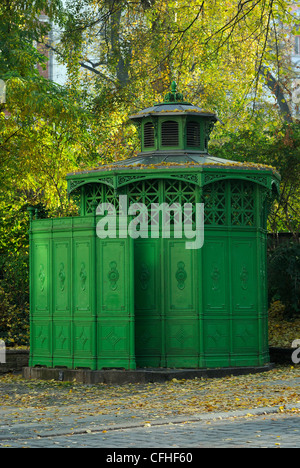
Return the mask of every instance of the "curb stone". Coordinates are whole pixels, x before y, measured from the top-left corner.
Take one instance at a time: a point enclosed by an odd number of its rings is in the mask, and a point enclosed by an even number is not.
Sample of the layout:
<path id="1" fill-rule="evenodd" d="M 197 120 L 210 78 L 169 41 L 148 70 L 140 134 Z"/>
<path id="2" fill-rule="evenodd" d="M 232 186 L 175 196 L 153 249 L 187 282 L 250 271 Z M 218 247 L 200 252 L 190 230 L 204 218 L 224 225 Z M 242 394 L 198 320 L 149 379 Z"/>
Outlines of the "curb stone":
<path id="1" fill-rule="evenodd" d="M 126 370 L 113 369 L 96 371 L 79 369 L 75 370 L 71 369 L 63 368 L 31 367 L 24 367 L 22 371 L 23 378 L 27 380 L 34 379 L 43 380 L 70 381 L 76 380 L 78 383 L 91 384 L 103 383 L 108 384 L 117 384 L 119 385 L 131 383 L 161 383 L 169 381 L 175 378 L 179 380 L 183 379 L 208 378 L 219 378 L 229 376 L 236 376 L 253 374 L 267 372 L 275 368 L 273 362 L 266 365 L 254 367 L 237 367 L 198 369 L 139 369 L 130 371 Z"/>
<path id="2" fill-rule="evenodd" d="M 283 406 L 276 406 L 272 407 L 266 407 L 226 412 L 222 412 L 207 414 L 202 414 L 191 417 L 183 418 L 181 417 L 171 418 L 159 421 L 152 422 L 150 426 L 151 428 L 156 427 L 189 423 L 231 419 L 242 418 L 247 416 L 251 417 L 275 414 L 280 413 L 280 409 Z M 111 426 L 96 426 L 86 427 L 69 431 L 63 430 L 54 432 L 50 434 L 45 432 L 37 433 L 37 437 L 45 438 L 49 438 L 58 436 L 77 435 L 91 433 L 99 433 L 104 431 L 114 431 L 136 429 L 145 427 L 145 423 L 127 423 L 125 424 L 118 424 Z M 300 409 L 300 403 L 293 405 L 285 405 L 284 410 Z"/>

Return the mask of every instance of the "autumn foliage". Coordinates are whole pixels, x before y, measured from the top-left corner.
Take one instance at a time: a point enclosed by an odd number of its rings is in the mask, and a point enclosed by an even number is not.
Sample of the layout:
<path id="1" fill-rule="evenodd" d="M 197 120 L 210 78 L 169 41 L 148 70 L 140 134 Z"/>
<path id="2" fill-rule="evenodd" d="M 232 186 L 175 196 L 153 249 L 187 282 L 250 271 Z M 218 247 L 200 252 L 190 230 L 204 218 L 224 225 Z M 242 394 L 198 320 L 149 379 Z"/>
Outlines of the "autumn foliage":
<path id="1" fill-rule="evenodd" d="M 14 317 L 21 322 L 28 309 L 28 206 L 34 206 L 45 216 L 68 216 L 76 213 L 76 203 L 68 200 L 65 176 L 69 173 L 133 156 L 139 150 L 139 137 L 135 128 L 127 123 L 130 114 L 162 100 L 174 78 L 186 100 L 217 113 L 225 125 L 217 125 L 211 140 L 211 153 L 226 159 L 276 166 L 283 174 L 281 197 L 274 205 L 269 227 L 271 231 L 290 230 L 297 238 L 299 231 L 300 194 L 299 189 L 299 123 L 292 115 L 292 82 L 296 75 L 290 59 L 292 47 L 291 32 L 300 23 L 287 0 L 264 1 L 216 0 L 212 2 L 198 2 L 167 0 L 92 0 L 70 1 L 64 6 L 60 0 L 46 1 L 11 0 L 0 4 L 0 79 L 6 82 L 6 104 L 0 104 L 0 282 L 2 300 L 0 337 L 15 335 L 3 327 L 4 317 Z M 39 72 L 47 67 L 47 57 L 42 53 L 55 54 L 56 60 L 65 65 L 68 73 L 67 81 L 63 87 L 45 79 Z M 51 41 L 51 25 L 61 31 L 56 42 Z M 42 13 L 50 21 L 39 21 Z"/>

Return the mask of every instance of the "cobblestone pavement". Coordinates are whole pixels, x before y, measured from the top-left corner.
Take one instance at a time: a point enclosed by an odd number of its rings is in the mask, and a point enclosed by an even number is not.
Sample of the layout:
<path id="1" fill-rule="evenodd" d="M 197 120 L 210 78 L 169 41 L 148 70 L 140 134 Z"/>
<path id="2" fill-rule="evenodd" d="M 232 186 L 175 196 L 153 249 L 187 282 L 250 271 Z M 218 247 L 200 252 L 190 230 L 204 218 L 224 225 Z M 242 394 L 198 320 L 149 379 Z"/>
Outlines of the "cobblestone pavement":
<path id="1" fill-rule="evenodd" d="M 159 421 L 152 425 L 148 423 L 135 426 L 131 423 L 125 421 L 121 424 L 110 426 L 91 426 L 74 429 L 68 427 L 68 422 L 63 426 L 52 427 L 51 431 L 46 429 L 43 420 L 40 428 L 36 425 L 25 428 L 22 422 L 15 425 L 0 425 L 0 448 L 116 448 L 139 449 L 146 448 L 153 449 L 158 448 L 162 449 L 215 448 L 300 448 L 300 414 L 271 414 L 252 416 L 246 414 L 237 416 L 233 413 L 226 416 L 215 414 L 202 418 L 198 421 L 187 420 L 182 422 L 174 419 Z"/>
<path id="2" fill-rule="evenodd" d="M 32 381 L 25 381 L 17 377 L 0 378 L 0 448 L 102 448 L 117 453 L 125 449 L 130 450 L 165 449 L 185 452 L 192 449 L 244 447 L 249 448 L 300 448 L 300 370 L 292 368 L 285 370 L 280 369 L 260 376 L 238 377 L 214 380 L 176 381 L 158 385 L 100 386 L 87 386 L 74 383 L 63 383 Z"/>

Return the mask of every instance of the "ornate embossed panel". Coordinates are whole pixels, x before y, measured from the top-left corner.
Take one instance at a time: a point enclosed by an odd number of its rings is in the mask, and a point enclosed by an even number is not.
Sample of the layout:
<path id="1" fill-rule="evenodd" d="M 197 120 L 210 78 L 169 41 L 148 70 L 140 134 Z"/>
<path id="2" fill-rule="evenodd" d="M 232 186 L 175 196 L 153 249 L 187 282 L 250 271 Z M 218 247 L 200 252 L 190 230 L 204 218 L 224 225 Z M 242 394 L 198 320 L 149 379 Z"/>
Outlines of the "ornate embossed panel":
<path id="1" fill-rule="evenodd" d="M 205 313 L 209 314 L 216 313 L 224 313 L 228 312 L 228 291 L 229 267 L 227 258 L 228 252 L 228 239 L 212 240 L 208 239 L 205 243 L 203 249 L 203 263 L 204 267 L 203 284 L 203 290 Z"/>
<path id="2" fill-rule="evenodd" d="M 258 284 L 258 272 L 256 272 L 256 267 L 257 263 L 255 254 L 256 250 L 256 239 L 251 239 L 247 240 L 233 240 L 231 247 L 232 256 L 231 260 L 232 264 L 232 288 L 234 312 L 237 314 L 250 312 L 257 313 L 258 303 L 258 296 L 257 292 Z"/>
<path id="3" fill-rule="evenodd" d="M 97 367 L 99 369 L 105 367 L 123 367 L 127 369 L 132 369 L 136 367 L 135 361 L 134 346 L 135 337 L 134 332 L 134 287 L 133 243 L 131 238 L 121 239 L 97 239 L 97 256 L 98 260 L 97 269 Z"/>
<path id="4" fill-rule="evenodd" d="M 33 253 L 32 284 L 34 284 L 32 299 L 33 301 L 32 308 L 32 313 L 39 316 L 50 315 L 50 290 L 51 286 L 50 269 L 50 246 L 49 242 L 36 242 L 33 244 L 32 255 Z"/>
<path id="5" fill-rule="evenodd" d="M 74 265 L 73 269 L 74 281 L 74 309 L 75 307 L 74 313 L 79 316 L 83 314 L 88 316 L 92 314 L 91 299 L 93 280 L 91 273 L 91 240 L 78 240 L 76 239 L 74 243 Z"/>
<path id="6" fill-rule="evenodd" d="M 237 354 L 242 353 L 253 352 L 258 349 L 259 340 L 258 321 L 256 320 L 245 319 L 241 320 L 236 319 L 233 323 L 233 334 L 234 338 L 233 343 L 233 352 Z"/>
<path id="7" fill-rule="evenodd" d="M 52 346 L 52 322 L 48 320 L 42 320 L 35 318 L 31 325 L 31 336 L 30 365 L 33 366 L 39 365 L 52 366 L 53 359 Z"/>
<path id="8" fill-rule="evenodd" d="M 99 314 L 104 315 L 121 316 L 130 314 L 130 307 L 128 303 L 129 299 L 128 283 L 130 279 L 128 276 L 129 268 L 129 262 L 128 239 L 108 239 L 106 240 L 97 240 L 98 245 L 99 271 L 99 285 L 98 294 Z"/>
<path id="9" fill-rule="evenodd" d="M 166 339 L 165 362 L 165 367 L 172 367 L 174 366 L 187 368 L 199 367 L 200 352 L 199 341 L 199 324 L 197 319 L 192 319 L 186 318 L 181 320 L 167 319 L 166 322 Z"/>
<path id="10" fill-rule="evenodd" d="M 52 324 L 53 323 L 41 320 L 36 320 L 33 327 L 33 332 L 32 336 L 35 348 L 39 355 L 46 355 L 50 354 L 51 348 L 51 342 L 52 328 Z"/>
<path id="11" fill-rule="evenodd" d="M 230 325 L 230 321 L 225 319 L 222 320 L 218 319 L 206 319 L 203 323 L 204 347 L 205 353 L 211 354 L 222 355 L 229 355 L 231 348 Z"/>
<path id="12" fill-rule="evenodd" d="M 166 322 L 166 355 L 168 356 L 172 354 L 179 355 L 185 354 L 190 355 L 196 354 L 198 357 L 199 351 L 199 330 L 198 321 L 189 319 L 183 320 L 184 319 L 179 320 L 169 319 Z"/>
<path id="13" fill-rule="evenodd" d="M 159 253 L 161 241 L 160 239 L 137 239 L 134 243 L 134 256 L 135 266 L 134 270 L 135 286 L 135 310 L 137 315 L 146 314 L 156 315 L 159 314 L 160 290 L 160 257 Z"/>
<path id="14" fill-rule="evenodd" d="M 97 345 L 98 369 L 105 367 L 123 367 L 129 369 L 136 368 L 135 360 L 134 349 L 132 345 L 133 336 L 132 335 L 132 323 L 130 320 L 124 321 L 120 320 L 118 321 L 104 320 L 98 322 L 97 339 Z"/>
<path id="15" fill-rule="evenodd" d="M 74 367 L 86 367 L 92 369 L 96 369 L 97 365 L 96 361 L 97 357 L 96 342 L 96 324 L 94 320 L 90 319 L 91 320 L 75 320 L 73 323 L 73 330 L 74 362 Z"/>
<path id="16" fill-rule="evenodd" d="M 173 315 L 178 315 L 185 314 L 192 315 L 196 314 L 196 301 L 197 279 L 197 270 L 196 265 L 198 252 L 195 250 L 189 250 L 185 248 L 185 240 L 178 240 L 174 241 L 170 240 L 165 240 L 166 262 L 165 267 L 169 273 L 165 277 L 166 305 L 166 314 Z"/>
<path id="17" fill-rule="evenodd" d="M 61 357 L 61 356 L 70 358 L 72 356 L 72 352 L 71 347 L 72 337 L 71 322 L 63 320 L 58 321 L 58 320 L 53 322 L 53 356 L 56 357 Z"/>
<path id="18" fill-rule="evenodd" d="M 53 272 L 53 289 L 54 293 L 53 297 L 54 301 L 53 308 L 53 314 L 56 316 L 62 315 L 67 316 L 71 314 L 71 306 L 70 302 L 71 298 L 71 265 L 70 258 L 71 260 L 70 241 L 66 240 L 62 241 L 53 241 L 53 261 L 54 265 Z"/>
<path id="19" fill-rule="evenodd" d="M 138 367 L 156 366 L 159 367 L 162 365 L 161 357 L 162 359 L 162 324 L 161 317 L 149 316 L 144 315 L 140 317 L 136 317 L 135 322 L 135 339 L 136 359 L 136 363 Z"/>

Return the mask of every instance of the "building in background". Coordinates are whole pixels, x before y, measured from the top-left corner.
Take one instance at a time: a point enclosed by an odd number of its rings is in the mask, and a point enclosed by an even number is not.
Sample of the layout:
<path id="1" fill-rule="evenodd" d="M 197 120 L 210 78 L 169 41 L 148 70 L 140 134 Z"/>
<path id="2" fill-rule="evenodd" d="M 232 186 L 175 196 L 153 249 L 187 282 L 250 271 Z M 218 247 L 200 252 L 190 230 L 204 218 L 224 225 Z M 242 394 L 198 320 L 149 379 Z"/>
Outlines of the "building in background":
<path id="1" fill-rule="evenodd" d="M 292 62 L 295 68 L 295 70 L 299 78 L 300 78 L 300 26 L 298 25 L 293 33 L 293 43 L 292 58 Z M 294 14 L 300 19 L 300 7 L 296 5 L 295 5 L 293 9 Z"/>
<path id="2" fill-rule="evenodd" d="M 45 69 L 38 65 L 38 69 L 40 73 L 43 77 L 52 81 L 60 85 L 64 85 L 67 80 L 67 69 L 65 65 L 61 64 L 58 60 L 57 56 L 51 47 L 55 48 L 55 45 L 59 42 L 61 30 L 54 24 L 52 24 L 51 30 L 47 39 L 47 42 L 50 47 L 47 47 L 42 44 L 37 44 L 37 49 L 46 56 L 48 60 Z M 49 20 L 47 16 L 42 14 L 40 17 L 40 22 L 48 22 Z"/>
<path id="3" fill-rule="evenodd" d="M 59 59 L 58 54 L 54 51 L 56 47 L 60 42 L 61 38 L 61 30 L 58 25 L 52 24 L 52 28 L 48 40 L 48 47 L 42 45 L 38 45 L 38 50 L 44 53 L 48 60 L 45 69 L 38 67 L 42 76 L 62 86 L 66 84 L 68 77 L 67 68 Z M 286 31 L 287 33 L 287 37 L 286 50 L 289 50 L 290 58 L 293 71 L 293 76 L 291 85 L 292 91 L 299 88 L 300 70 L 300 25 L 291 32 Z M 292 9 L 292 14 L 300 19 L 300 8 L 296 2 Z M 290 103 L 292 113 L 298 115 L 299 111 L 298 104 L 293 101 Z M 269 102 L 273 99 L 269 92 L 266 89 L 266 98 Z M 47 16 L 41 14 L 40 21 L 48 21 Z M 62 0 L 62 3 L 65 4 L 66 0 Z M 291 99 L 287 97 L 289 101 Z"/>

